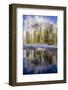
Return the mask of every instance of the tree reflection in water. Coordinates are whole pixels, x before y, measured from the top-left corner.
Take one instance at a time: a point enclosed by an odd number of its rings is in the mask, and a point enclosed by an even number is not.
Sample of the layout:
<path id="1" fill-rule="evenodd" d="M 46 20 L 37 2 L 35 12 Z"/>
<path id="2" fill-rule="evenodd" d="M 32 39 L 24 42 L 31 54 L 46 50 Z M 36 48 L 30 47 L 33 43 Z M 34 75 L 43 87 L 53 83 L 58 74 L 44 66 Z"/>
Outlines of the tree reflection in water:
<path id="1" fill-rule="evenodd" d="M 26 49 L 25 51 L 24 49 L 23 60 L 23 73 L 24 75 L 31 74 L 38 74 L 42 73 L 40 74 L 47 73 L 57 73 L 57 51 L 55 50 L 54 52 L 48 51 L 50 50 L 40 49 L 36 49 L 32 50 Z"/>

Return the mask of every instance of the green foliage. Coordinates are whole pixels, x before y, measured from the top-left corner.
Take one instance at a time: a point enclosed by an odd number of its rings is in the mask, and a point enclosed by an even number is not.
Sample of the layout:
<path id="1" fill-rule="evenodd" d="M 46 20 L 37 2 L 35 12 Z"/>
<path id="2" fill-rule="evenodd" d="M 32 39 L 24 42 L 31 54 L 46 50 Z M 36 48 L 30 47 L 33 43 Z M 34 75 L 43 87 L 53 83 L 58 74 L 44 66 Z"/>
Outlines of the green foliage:
<path id="1" fill-rule="evenodd" d="M 28 43 L 29 45 L 30 41 L 30 35 L 28 31 L 26 33 L 26 43 Z"/>
<path id="2" fill-rule="evenodd" d="M 43 30 L 42 29 L 38 30 L 34 30 L 34 35 L 30 34 L 32 33 L 27 31 L 26 34 L 26 43 L 29 44 L 43 44 L 56 45 L 57 43 L 57 35 L 58 34 L 54 33 L 53 25 L 52 24 L 49 28 L 48 30 L 48 28 Z"/>

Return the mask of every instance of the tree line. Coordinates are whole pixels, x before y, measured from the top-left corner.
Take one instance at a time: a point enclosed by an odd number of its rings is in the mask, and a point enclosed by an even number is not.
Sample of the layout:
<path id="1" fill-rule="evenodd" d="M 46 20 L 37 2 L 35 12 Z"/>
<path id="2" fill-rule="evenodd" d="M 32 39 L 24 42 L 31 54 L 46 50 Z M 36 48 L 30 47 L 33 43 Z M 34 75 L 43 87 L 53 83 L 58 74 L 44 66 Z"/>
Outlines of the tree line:
<path id="1" fill-rule="evenodd" d="M 27 31 L 26 34 L 25 43 L 28 44 L 45 44 L 56 45 L 57 43 L 57 31 L 56 33 L 53 27 L 53 25 L 51 25 L 48 30 L 48 28 L 47 28 L 43 30 L 41 28 L 38 30 L 34 30 L 33 35 L 31 32 Z"/>

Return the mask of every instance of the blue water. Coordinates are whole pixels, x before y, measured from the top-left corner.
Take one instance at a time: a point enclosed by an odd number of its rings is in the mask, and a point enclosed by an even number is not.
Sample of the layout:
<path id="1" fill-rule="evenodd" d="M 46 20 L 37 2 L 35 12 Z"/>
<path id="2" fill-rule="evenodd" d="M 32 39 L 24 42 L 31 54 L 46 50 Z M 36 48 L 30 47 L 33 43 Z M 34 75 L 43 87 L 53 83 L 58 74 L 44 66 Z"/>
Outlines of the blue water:
<path id="1" fill-rule="evenodd" d="M 55 45 L 53 45 L 41 44 L 42 45 L 38 44 L 34 45 L 36 44 L 25 44 L 23 47 L 23 49 L 34 49 L 38 48 L 42 48 L 46 49 L 44 48 L 49 49 L 56 50 L 57 48 L 57 46 Z"/>
<path id="2" fill-rule="evenodd" d="M 30 68 L 26 59 L 24 57 L 23 62 L 23 73 L 24 75 L 35 74 L 42 74 L 53 73 L 57 73 L 57 66 L 58 65 L 54 64 L 47 66 L 41 66 L 41 65 L 37 67 L 31 68 Z"/>

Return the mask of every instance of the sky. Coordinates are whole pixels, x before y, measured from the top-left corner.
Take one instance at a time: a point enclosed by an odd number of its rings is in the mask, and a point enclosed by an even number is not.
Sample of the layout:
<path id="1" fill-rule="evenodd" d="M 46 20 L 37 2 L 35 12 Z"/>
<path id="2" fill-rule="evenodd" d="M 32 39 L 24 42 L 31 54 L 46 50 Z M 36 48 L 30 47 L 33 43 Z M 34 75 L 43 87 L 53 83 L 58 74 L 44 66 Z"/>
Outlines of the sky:
<path id="1" fill-rule="evenodd" d="M 42 22 L 46 23 L 49 22 L 50 24 L 50 22 L 56 25 L 57 23 L 57 16 L 46 16 L 34 15 L 23 15 L 23 27 L 26 32 L 28 29 L 28 23 L 30 19 L 31 19 L 33 23 L 37 23 L 41 22 L 42 24 Z"/>

